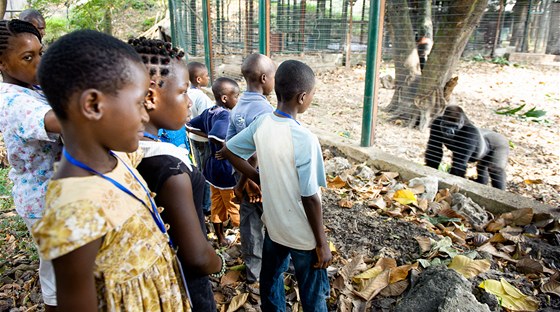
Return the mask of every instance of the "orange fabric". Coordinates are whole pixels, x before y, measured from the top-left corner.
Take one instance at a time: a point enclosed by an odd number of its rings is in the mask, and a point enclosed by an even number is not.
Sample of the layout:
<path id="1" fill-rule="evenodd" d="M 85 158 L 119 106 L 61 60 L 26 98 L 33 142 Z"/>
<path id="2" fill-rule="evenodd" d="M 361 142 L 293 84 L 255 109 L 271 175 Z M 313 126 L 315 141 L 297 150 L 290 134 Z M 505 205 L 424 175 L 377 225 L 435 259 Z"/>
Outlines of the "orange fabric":
<path id="1" fill-rule="evenodd" d="M 232 200 L 234 196 L 233 189 L 224 189 L 226 190 L 219 189 L 211 185 L 211 223 L 224 223 L 228 218 L 228 214 L 233 226 L 238 227 L 240 222 L 239 209 L 239 205 L 235 204 Z"/>

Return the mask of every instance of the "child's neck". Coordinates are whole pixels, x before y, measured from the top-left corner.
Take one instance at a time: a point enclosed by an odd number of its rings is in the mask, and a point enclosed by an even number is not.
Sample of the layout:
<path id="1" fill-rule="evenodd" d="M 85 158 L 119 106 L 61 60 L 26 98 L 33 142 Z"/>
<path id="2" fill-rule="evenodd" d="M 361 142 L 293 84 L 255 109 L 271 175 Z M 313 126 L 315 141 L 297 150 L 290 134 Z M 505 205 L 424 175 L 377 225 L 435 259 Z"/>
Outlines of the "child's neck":
<path id="1" fill-rule="evenodd" d="M 277 110 L 289 115 L 295 120 L 296 120 L 298 112 L 297 106 L 293 105 L 290 105 L 290 103 L 286 103 L 280 102 L 277 105 Z M 279 115 L 281 116 L 278 117 L 282 117 L 286 118 L 286 116 Z"/>
<path id="2" fill-rule="evenodd" d="M 157 137 L 158 136 L 159 128 L 154 125 L 150 122 L 149 122 L 145 124 L 145 128 L 144 132 L 152 135 Z M 144 140 L 151 140 L 148 138 L 144 138 Z"/>
<path id="3" fill-rule="evenodd" d="M 8 75 L 4 74 L 3 78 L 3 82 L 15 85 L 26 88 L 31 89 L 33 89 L 33 85 L 16 79 Z"/>
<path id="4" fill-rule="evenodd" d="M 191 84 L 191 88 L 200 89 L 201 89 L 201 88 L 200 84 L 193 84 L 195 83 Z"/>
<path id="5" fill-rule="evenodd" d="M 105 147 L 92 140 L 88 140 L 78 136 L 74 136 L 70 133 L 76 131 L 68 131 L 68 133 L 63 132 L 63 136 L 65 141 L 65 149 L 74 159 L 101 173 L 106 173 L 112 171 L 115 167 L 118 161 L 109 152 L 109 150 Z M 56 173 L 56 178 L 73 177 L 88 176 L 92 174 L 87 171 L 69 163 L 67 159 L 63 157 L 61 160 L 61 166 L 59 172 Z"/>
<path id="6" fill-rule="evenodd" d="M 260 84 L 248 84 L 247 87 L 247 91 L 249 92 L 253 92 L 258 93 L 264 95 L 263 86 Z"/>

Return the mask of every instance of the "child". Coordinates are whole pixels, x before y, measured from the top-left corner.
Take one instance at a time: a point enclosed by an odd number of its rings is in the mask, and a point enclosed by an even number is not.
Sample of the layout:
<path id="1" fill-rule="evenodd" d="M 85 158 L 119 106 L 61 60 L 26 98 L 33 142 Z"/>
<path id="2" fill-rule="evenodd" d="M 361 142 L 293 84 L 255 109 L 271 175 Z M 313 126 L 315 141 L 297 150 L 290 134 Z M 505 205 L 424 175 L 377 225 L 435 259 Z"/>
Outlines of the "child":
<path id="1" fill-rule="evenodd" d="M 159 142 L 157 135 L 160 128 L 171 129 L 178 129 L 185 125 L 189 112 L 190 101 L 187 95 L 189 76 L 186 64 L 182 60 L 183 52 L 160 40 L 150 40 L 142 38 L 128 41 L 141 56 L 150 74 L 151 83 L 145 103 L 150 119 L 145 124 L 144 140 L 139 143 L 144 156 L 137 169 L 147 182 L 150 189 L 156 193 L 155 202 L 164 209 L 161 215 L 164 222 L 170 224 L 169 233 L 178 250 L 179 258 L 184 269 L 188 270 L 187 281 L 191 297 L 193 311 L 216 311 L 216 305 L 208 275 L 226 269 L 222 259 L 218 256 L 205 236 L 206 231 L 202 209 L 202 202 L 205 183 L 204 177 L 197 168 L 193 167 L 184 149 L 169 143 Z"/>
<path id="2" fill-rule="evenodd" d="M 273 108 L 266 98 L 273 91 L 276 66 L 269 57 L 256 53 L 248 56 L 242 64 L 242 72 L 247 84 L 247 91 L 242 94 L 236 107 L 232 110 L 227 135 L 228 141 L 248 126 L 260 115 L 273 112 Z M 261 264 L 263 237 L 263 224 L 261 220 L 262 208 L 260 201 L 260 190 L 254 183 L 241 176 L 234 190 L 237 199 L 241 199 L 240 214 L 240 225 L 241 247 L 243 257 L 246 267 L 247 283 L 253 283 L 258 281 L 261 268 Z M 256 166 L 256 156 L 250 159 L 252 164 Z"/>
<path id="3" fill-rule="evenodd" d="M 317 138 L 296 120 L 297 114 L 306 112 L 314 96 L 315 77 L 310 67 L 299 61 L 287 60 L 280 65 L 275 76 L 275 88 L 279 104 L 274 114 L 267 114 L 260 117 L 226 144 L 223 154 L 238 169 L 254 181 L 261 182 L 264 209 L 263 221 L 266 226 L 260 282 L 260 291 L 263 311 L 285 311 L 286 306 L 283 274 L 288 268 L 290 256 L 293 261 L 304 311 L 327 311 L 326 300 L 329 295 L 329 283 L 326 270 L 332 256 L 327 243 L 322 221 L 322 210 L 320 196 L 320 186 L 326 186 L 326 182 L 320 145 Z M 242 159 L 247 159 L 256 151 L 258 156 L 260 173 Z"/>
<path id="4" fill-rule="evenodd" d="M 144 129 L 143 123 L 149 118 L 142 104 L 151 82 L 140 57 L 133 48 L 113 37 L 90 30 L 72 32 L 58 39 L 44 56 L 39 69 L 39 79 L 49 102 L 61 123 L 65 146 L 60 164 L 48 186 L 44 217 L 33 227 L 33 234 L 38 243 L 40 252 L 46 259 L 52 259 L 56 276 L 58 307 L 59 311 L 191 311 L 165 228 L 143 179 L 127 160 L 125 154 L 118 155 L 112 151 L 132 152 L 136 150 Z"/>
<path id="5" fill-rule="evenodd" d="M 46 30 L 46 25 L 45 20 L 41 13 L 38 10 L 34 9 L 26 9 L 20 13 L 19 18 L 21 20 L 28 22 L 32 24 L 36 27 L 39 32 L 41 36 L 41 38 L 44 38 L 46 33 L 45 28 Z"/>
<path id="6" fill-rule="evenodd" d="M 200 88 L 208 86 L 210 80 L 207 68 L 204 64 L 197 62 L 189 62 L 188 68 L 191 85 L 188 91 L 188 95 L 192 102 L 191 114 L 191 118 L 195 118 L 201 114 L 205 110 L 215 105 L 212 100 Z M 210 156 L 210 149 L 207 138 L 192 133 L 188 133 L 196 164 L 202 172 L 205 167 L 206 162 Z M 204 211 L 209 212 L 211 203 L 209 186 L 207 185 L 205 189 L 203 207 Z"/>
<path id="7" fill-rule="evenodd" d="M 231 164 L 226 160 L 220 160 L 216 159 L 215 153 L 223 147 L 229 123 L 230 111 L 236 106 L 239 96 L 239 87 L 234 80 L 227 78 L 218 78 L 213 84 L 212 89 L 217 105 L 202 112 L 202 114 L 191 120 L 187 126 L 190 132 L 209 137 L 210 143 L 211 156 L 207 162 L 203 172 L 207 180 L 211 185 L 211 197 L 212 201 L 211 218 L 219 244 L 223 246 L 227 244 L 224 234 L 223 224 L 227 219 L 229 214 L 234 227 L 239 226 L 239 206 L 232 201 L 234 196 L 233 188 L 236 184 Z"/>
<path id="8" fill-rule="evenodd" d="M 59 134 L 60 126 L 52 110 L 41 91 L 37 89 L 38 82 L 36 72 L 42 53 L 41 36 L 37 29 L 30 23 L 20 20 L 2 21 L 0 23 L 0 70 L 4 81 L 0 85 L 0 130 L 7 148 L 8 158 L 12 168 L 8 176 L 13 182 L 13 188 L 12 193 L 16 210 L 23 219 L 30 231 L 32 225 L 42 217 L 44 208 L 44 198 L 47 188 L 47 182 L 53 174 L 53 164 L 60 154 L 62 147 Z M 40 263 L 39 274 L 43 299 L 46 306 L 46 311 L 51 311 L 56 305 L 56 291 L 54 273 L 51 262 L 41 258 Z"/>

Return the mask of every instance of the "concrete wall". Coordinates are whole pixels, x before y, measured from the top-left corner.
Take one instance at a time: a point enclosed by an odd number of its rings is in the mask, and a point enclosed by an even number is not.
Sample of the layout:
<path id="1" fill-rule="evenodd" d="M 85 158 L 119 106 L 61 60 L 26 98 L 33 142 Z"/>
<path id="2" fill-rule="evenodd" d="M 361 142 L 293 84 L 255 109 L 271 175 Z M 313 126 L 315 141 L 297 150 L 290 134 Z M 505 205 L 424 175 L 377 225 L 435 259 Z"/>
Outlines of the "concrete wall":
<path id="1" fill-rule="evenodd" d="M 525 197 L 484 185 L 462 178 L 405 160 L 379 150 L 373 147 L 367 148 L 360 147 L 341 137 L 335 136 L 317 129 L 311 129 L 319 138 L 323 148 L 332 148 L 345 155 L 345 157 L 356 162 L 368 164 L 372 168 L 383 171 L 387 171 L 398 172 L 404 180 L 409 180 L 416 177 L 431 176 L 436 177 L 439 181 L 439 188 L 450 188 L 454 185 L 458 186 L 461 192 L 493 214 L 499 214 L 522 208 L 532 208 L 537 212 L 545 212 L 560 216 L 560 207 L 555 208 Z"/>

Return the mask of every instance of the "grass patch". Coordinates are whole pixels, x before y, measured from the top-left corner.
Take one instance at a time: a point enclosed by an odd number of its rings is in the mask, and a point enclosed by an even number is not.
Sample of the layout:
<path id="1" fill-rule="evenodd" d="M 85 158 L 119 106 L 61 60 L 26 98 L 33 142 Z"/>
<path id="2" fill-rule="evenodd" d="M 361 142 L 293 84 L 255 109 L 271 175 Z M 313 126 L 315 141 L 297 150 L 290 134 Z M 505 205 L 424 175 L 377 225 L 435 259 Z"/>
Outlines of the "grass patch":
<path id="1" fill-rule="evenodd" d="M 26 258 L 32 261 L 38 260 L 38 255 L 32 239 L 22 218 L 16 213 L 11 194 L 12 184 L 8 177 L 9 168 L 0 168 L 0 273 L 4 263 L 9 263 L 16 259 Z"/>

